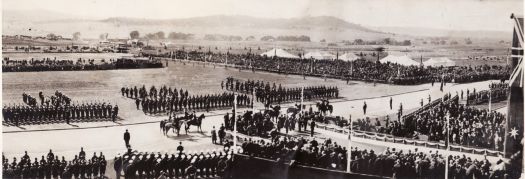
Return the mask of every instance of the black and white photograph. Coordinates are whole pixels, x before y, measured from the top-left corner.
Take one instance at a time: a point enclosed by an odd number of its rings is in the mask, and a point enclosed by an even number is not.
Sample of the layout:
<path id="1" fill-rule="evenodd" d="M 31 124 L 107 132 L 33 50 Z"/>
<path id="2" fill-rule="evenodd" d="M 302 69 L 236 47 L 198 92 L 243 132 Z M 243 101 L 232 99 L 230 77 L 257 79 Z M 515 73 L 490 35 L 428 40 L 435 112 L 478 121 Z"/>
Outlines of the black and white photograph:
<path id="1" fill-rule="evenodd" d="M 2 63 L 1 94 L 2 109 L 1 178 L 10 179 L 351 179 L 525 179 L 524 156 L 524 104 L 525 65 L 523 61 L 524 25 L 524 0 L 182 0 L 1 0 Z"/>

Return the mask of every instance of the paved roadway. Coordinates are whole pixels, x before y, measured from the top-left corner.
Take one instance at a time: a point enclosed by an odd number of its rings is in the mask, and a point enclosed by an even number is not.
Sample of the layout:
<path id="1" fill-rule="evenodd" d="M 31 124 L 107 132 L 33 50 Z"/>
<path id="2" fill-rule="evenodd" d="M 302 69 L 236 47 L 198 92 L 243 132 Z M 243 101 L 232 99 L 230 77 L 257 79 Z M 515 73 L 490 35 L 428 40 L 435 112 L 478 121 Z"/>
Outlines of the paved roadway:
<path id="1" fill-rule="evenodd" d="M 184 146 L 189 150 L 197 151 L 215 148 L 220 148 L 220 146 L 211 144 L 210 131 L 213 126 L 219 127 L 223 120 L 221 112 L 216 112 L 214 116 L 207 117 L 203 122 L 203 133 L 197 132 L 194 126 L 190 129 L 189 135 L 184 135 L 178 136 L 171 134 L 167 137 L 163 136 L 159 128 L 159 123 L 147 123 L 132 125 L 127 125 L 111 124 L 114 126 L 85 129 L 61 130 L 56 130 L 32 132 L 25 132 L 3 133 L 3 151 L 6 156 L 11 157 L 20 157 L 26 149 L 33 158 L 47 153 L 49 149 L 53 149 L 56 154 L 65 156 L 69 158 L 77 154 L 81 146 L 90 155 L 94 152 L 98 152 L 103 151 L 107 157 L 112 157 L 125 150 L 123 139 L 123 133 L 125 129 L 129 129 L 131 136 L 131 144 L 135 150 L 144 151 L 173 151 L 181 140 Z M 389 109 L 388 104 L 389 96 L 369 99 L 359 99 L 347 101 L 339 100 L 334 102 L 335 114 L 340 115 L 347 116 L 351 114 L 353 119 L 359 118 L 364 116 L 362 112 L 362 105 L 365 100 L 368 105 L 368 112 L 369 116 L 378 116 L 396 112 L 398 106 L 394 105 L 394 110 Z M 419 107 L 420 98 L 427 98 L 429 93 L 435 100 L 443 94 L 439 91 L 438 86 L 429 90 L 403 94 L 393 96 L 394 104 L 403 103 L 404 108 L 407 109 Z M 478 83 L 456 85 L 447 85 L 446 90 L 454 92 L 459 89 L 474 88 L 480 90 L 488 87 L 488 82 L 480 82 Z M 354 143 L 354 145 L 363 148 L 373 148 L 379 150 L 385 146 L 376 146 L 368 144 Z M 164 119 L 161 117 L 154 117 L 142 115 L 143 120 L 152 122 Z M 316 134 L 317 137 L 333 137 L 331 133 L 322 131 Z M 338 143 L 344 143 L 345 139 L 337 138 Z"/>

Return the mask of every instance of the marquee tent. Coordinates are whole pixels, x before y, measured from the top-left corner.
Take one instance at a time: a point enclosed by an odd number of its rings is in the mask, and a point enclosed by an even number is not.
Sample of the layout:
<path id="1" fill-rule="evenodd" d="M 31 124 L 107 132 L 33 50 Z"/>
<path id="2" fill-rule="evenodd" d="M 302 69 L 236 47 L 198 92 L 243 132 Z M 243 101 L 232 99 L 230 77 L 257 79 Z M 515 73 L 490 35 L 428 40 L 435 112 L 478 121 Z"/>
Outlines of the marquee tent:
<path id="1" fill-rule="evenodd" d="M 389 55 L 388 56 L 380 60 L 381 63 L 388 63 L 386 62 L 401 64 L 399 65 L 408 66 L 414 65 L 416 66 L 421 64 L 413 60 L 409 57 L 405 55 L 401 56 Z"/>
<path id="2" fill-rule="evenodd" d="M 442 66 L 447 67 L 452 66 L 456 66 L 455 62 L 446 57 L 435 57 L 437 58 L 432 58 L 424 62 L 423 61 L 424 66 L 432 66 L 437 67 Z"/>
<path id="3" fill-rule="evenodd" d="M 354 61 L 358 59 L 359 59 L 359 57 L 353 53 L 346 53 L 340 56 L 339 57 L 340 60 L 347 61 Z"/>
<path id="4" fill-rule="evenodd" d="M 279 49 L 275 48 L 273 49 L 268 51 L 261 54 L 259 55 L 264 56 L 272 57 L 274 56 L 286 58 L 299 58 L 299 57 L 288 52 L 282 49 Z"/>
<path id="5" fill-rule="evenodd" d="M 311 58 L 319 60 L 327 60 L 327 59 L 331 60 L 336 58 L 336 56 L 327 52 L 317 51 L 315 52 L 310 52 L 304 55 L 304 58 L 308 58 L 307 59 Z"/>

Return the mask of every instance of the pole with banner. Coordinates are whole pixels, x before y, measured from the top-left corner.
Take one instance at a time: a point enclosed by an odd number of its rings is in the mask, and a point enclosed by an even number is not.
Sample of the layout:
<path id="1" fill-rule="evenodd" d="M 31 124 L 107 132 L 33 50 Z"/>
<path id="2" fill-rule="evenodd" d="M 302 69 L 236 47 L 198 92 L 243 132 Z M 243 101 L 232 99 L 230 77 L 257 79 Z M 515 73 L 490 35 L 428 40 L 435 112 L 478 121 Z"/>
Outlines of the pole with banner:
<path id="1" fill-rule="evenodd" d="M 237 120 L 236 122 L 237 118 L 236 116 L 237 110 L 237 94 L 234 94 L 234 106 L 233 117 L 234 121 L 233 119 L 234 124 L 233 139 L 233 143 L 234 143 L 232 148 L 235 149 L 237 146 Z M 238 151 L 236 150 L 232 151 L 235 153 Z"/>
<path id="2" fill-rule="evenodd" d="M 255 114 L 255 106 L 254 108 L 255 102 L 255 95 L 256 89 L 257 88 L 253 87 L 252 94 L 252 101 L 251 99 L 252 111 L 253 113 L 251 114 Z"/>
<path id="3" fill-rule="evenodd" d="M 349 117 L 350 126 L 348 135 L 348 139 L 347 154 L 347 166 L 346 170 L 348 174 L 349 173 L 351 172 L 351 165 L 350 167 L 351 161 L 352 144 L 352 138 L 351 140 L 352 132 L 353 125 L 351 121 L 351 114 Z"/>
<path id="4" fill-rule="evenodd" d="M 489 98 L 488 107 L 488 111 L 491 112 L 491 106 L 492 92 L 491 88 L 489 88 Z"/>
<path id="5" fill-rule="evenodd" d="M 450 154 L 449 155 L 450 146 L 449 139 L 450 139 L 449 135 L 450 135 L 449 131 L 450 113 L 451 112 L 447 112 L 446 121 L 446 153 L 445 157 L 446 155 L 445 161 L 446 159 L 445 174 L 445 179 L 448 179 L 449 167 L 449 162 L 448 157 Z"/>
<path id="6" fill-rule="evenodd" d="M 303 110 L 304 96 L 304 85 L 301 89 L 301 96 L 300 111 L 302 115 Z"/>

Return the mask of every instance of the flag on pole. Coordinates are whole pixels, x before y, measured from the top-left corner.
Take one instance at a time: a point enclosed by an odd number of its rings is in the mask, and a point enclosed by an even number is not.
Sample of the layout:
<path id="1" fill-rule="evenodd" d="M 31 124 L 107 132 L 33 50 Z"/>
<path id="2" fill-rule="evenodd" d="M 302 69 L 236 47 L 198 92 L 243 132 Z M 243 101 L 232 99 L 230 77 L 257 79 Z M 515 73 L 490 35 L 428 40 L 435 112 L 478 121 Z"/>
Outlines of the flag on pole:
<path id="1" fill-rule="evenodd" d="M 524 132 L 524 115 L 523 110 L 524 96 L 523 79 L 524 75 L 523 51 L 523 17 L 518 17 L 513 14 L 511 17 L 513 19 L 514 23 L 513 37 L 511 51 L 511 60 L 510 64 L 513 70 L 509 82 L 509 88 L 510 94 L 508 100 L 508 110 L 506 120 L 505 137 L 504 142 L 505 140 L 504 151 L 505 157 L 509 157 L 518 151 L 523 149 L 520 146 L 520 141 L 522 140 Z"/>
<path id="2" fill-rule="evenodd" d="M 236 117 L 237 109 L 236 111 L 237 105 L 237 94 L 234 94 L 234 104 L 233 115 L 234 129 L 233 144 L 234 142 L 233 147 L 236 148 L 237 146 L 237 115 Z M 237 153 L 237 150 L 234 150 L 234 153 Z"/>

